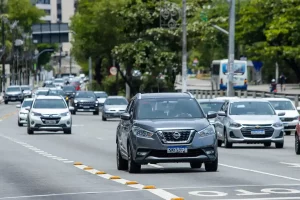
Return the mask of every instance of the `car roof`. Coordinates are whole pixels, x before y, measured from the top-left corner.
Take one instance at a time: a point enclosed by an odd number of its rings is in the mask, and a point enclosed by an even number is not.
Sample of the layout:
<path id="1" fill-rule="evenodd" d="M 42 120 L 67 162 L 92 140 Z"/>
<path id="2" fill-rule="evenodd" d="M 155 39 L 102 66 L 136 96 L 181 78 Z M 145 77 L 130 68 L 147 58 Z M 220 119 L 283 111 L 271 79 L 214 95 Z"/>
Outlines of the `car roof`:
<path id="1" fill-rule="evenodd" d="M 228 101 L 232 103 L 237 102 L 270 102 L 262 98 L 246 98 L 244 99 L 233 99 Z"/>
<path id="2" fill-rule="evenodd" d="M 37 96 L 36 99 L 50 99 L 48 100 L 55 99 L 64 99 L 60 96 Z"/>
<path id="3" fill-rule="evenodd" d="M 94 93 L 107 93 L 104 91 L 94 91 Z"/>
<path id="4" fill-rule="evenodd" d="M 30 87 L 30 85 L 21 85 L 21 87 Z"/>
<path id="5" fill-rule="evenodd" d="M 196 100 L 200 103 L 204 102 L 202 103 L 209 102 L 219 102 L 223 103 L 226 101 L 222 99 L 198 99 Z"/>
<path id="6" fill-rule="evenodd" d="M 33 101 L 35 99 L 31 98 L 25 98 L 24 101 Z"/>
<path id="7" fill-rule="evenodd" d="M 264 98 L 265 100 L 270 101 L 292 101 L 290 99 L 286 98 Z"/>
<path id="8" fill-rule="evenodd" d="M 108 96 L 107 100 L 108 99 L 110 99 L 115 98 L 113 99 L 118 98 L 126 98 L 122 96 Z"/>
<path id="9" fill-rule="evenodd" d="M 213 99 L 226 100 L 237 99 L 241 99 L 238 97 L 216 97 Z"/>
<path id="10" fill-rule="evenodd" d="M 194 98 L 190 95 L 192 94 L 186 93 L 175 93 L 169 92 L 171 93 L 150 93 L 140 94 L 140 97 L 138 98 L 143 99 L 160 98 Z"/>
<path id="11" fill-rule="evenodd" d="M 11 86 L 8 86 L 8 88 L 13 88 L 20 87 L 20 85 L 15 85 Z"/>

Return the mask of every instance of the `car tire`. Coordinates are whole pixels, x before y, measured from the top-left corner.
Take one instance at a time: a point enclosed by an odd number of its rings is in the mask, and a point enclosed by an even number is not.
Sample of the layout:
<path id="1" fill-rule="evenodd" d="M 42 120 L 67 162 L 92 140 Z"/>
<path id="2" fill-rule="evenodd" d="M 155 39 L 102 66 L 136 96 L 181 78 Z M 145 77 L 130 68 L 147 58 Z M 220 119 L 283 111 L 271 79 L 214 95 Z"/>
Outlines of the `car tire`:
<path id="1" fill-rule="evenodd" d="M 21 121 L 18 120 L 18 126 L 21 127 L 23 126 L 23 124 L 19 122 Z"/>
<path id="2" fill-rule="evenodd" d="M 291 135 L 291 131 L 285 131 L 286 136 L 287 135 Z"/>
<path id="3" fill-rule="evenodd" d="M 5 104 L 8 104 L 8 101 L 4 101 Z"/>
<path id="4" fill-rule="evenodd" d="M 34 134 L 34 131 L 30 129 L 30 124 L 28 122 L 27 133 L 30 135 Z"/>
<path id="5" fill-rule="evenodd" d="M 72 129 L 70 128 L 68 129 L 66 129 L 64 130 L 64 134 L 72 134 Z"/>
<path id="6" fill-rule="evenodd" d="M 202 164 L 202 162 L 190 162 L 190 166 L 192 169 L 201 168 Z"/>
<path id="7" fill-rule="evenodd" d="M 103 115 L 102 117 L 102 121 L 107 121 L 107 117 L 106 119 Z"/>
<path id="8" fill-rule="evenodd" d="M 283 148 L 284 144 L 284 142 L 280 143 L 275 143 L 275 147 L 278 148 Z"/>
<path id="9" fill-rule="evenodd" d="M 271 142 L 266 142 L 268 143 L 264 143 L 265 148 L 266 147 L 270 147 L 271 146 Z"/>
<path id="10" fill-rule="evenodd" d="M 205 170 L 208 172 L 216 172 L 218 168 L 218 156 L 215 160 L 209 163 L 205 163 Z"/>
<path id="11" fill-rule="evenodd" d="M 76 111 L 73 111 L 72 114 L 75 115 L 76 115 Z"/>
<path id="12" fill-rule="evenodd" d="M 225 129 L 224 131 L 224 144 L 225 148 L 232 148 L 233 144 L 228 141 L 227 131 Z"/>
<path id="13" fill-rule="evenodd" d="M 116 155 L 117 163 L 117 169 L 120 170 L 127 170 L 128 168 L 128 161 L 122 158 L 118 142 L 117 145 Z"/>
<path id="14" fill-rule="evenodd" d="M 218 147 L 221 147 L 223 143 L 223 141 L 222 140 L 218 140 Z"/>
<path id="15" fill-rule="evenodd" d="M 297 155 L 300 155 L 300 142 L 299 137 L 297 133 L 295 133 L 295 151 Z"/>
<path id="16" fill-rule="evenodd" d="M 131 173 L 139 173 L 141 170 L 141 165 L 138 164 L 133 160 L 131 148 L 130 144 L 128 144 L 128 172 Z"/>
<path id="17" fill-rule="evenodd" d="M 99 111 L 95 111 L 94 113 L 93 111 L 93 115 L 99 115 Z"/>

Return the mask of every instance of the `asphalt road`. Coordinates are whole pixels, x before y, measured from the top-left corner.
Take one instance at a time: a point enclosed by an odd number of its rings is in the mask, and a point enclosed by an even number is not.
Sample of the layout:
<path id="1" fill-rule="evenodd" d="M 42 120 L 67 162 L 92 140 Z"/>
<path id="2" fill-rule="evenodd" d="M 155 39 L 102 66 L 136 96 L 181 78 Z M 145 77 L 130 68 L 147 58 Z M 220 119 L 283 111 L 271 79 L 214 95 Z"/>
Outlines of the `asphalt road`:
<path id="1" fill-rule="evenodd" d="M 207 200 L 229 199 L 234 200 L 240 199 L 257 200 L 291 200 L 300 199 L 300 157 L 294 153 L 294 136 L 286 136 L 284 149 L 275 149 L 274 145 L 269 148 L 265 148 L 261 145 L 234 145 L 233 149 L 219 148 L 219 167 L 218 172 L 207 172 L 202 168 L 198 170 L 191 170 L 188 164 L 164 164 L 143 166 L 141 174 L 131 174 L 116 169 L 116 161 L 115 157 L 116 151 L 115 137 L 118 120 L 101 121 L 101 116 L 94 116 L 89 113 L 73 116 L 73 135 L 67 135 L 56 133 L 39 133 L 27 136 L 26 127 L 17 127 L 17 110 L 14 103 L 9 103 L 8 105 L 0 104 L 0 200 L 8 199 L 75 200 L 89 199 L 114 200 L 145 200 L 174 199 Z M 154 185 L 156 189 L 143 189 L 144 187 L 152 188 Z M 133 184 L 129 181 L 136 181 L 140 184 Z M 103 170 L 107 174 L 101 174 Z"/>

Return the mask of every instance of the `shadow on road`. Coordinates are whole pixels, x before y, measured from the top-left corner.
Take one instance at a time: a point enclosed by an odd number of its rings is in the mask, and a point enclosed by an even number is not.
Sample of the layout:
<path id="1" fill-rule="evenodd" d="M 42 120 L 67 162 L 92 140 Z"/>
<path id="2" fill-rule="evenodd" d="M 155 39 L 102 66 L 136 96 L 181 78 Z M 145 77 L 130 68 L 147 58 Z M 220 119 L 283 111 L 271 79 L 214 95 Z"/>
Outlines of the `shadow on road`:
<path id="1" fill-rule="evenodd" d="M 206 173 L 205 169 L 203 168 L 205 167 L 203 167 L 199 169 L 183 168 L 171 168 L 155 169 L 143 169 L 143 167 L 140 173 L 141 174 L 156 174 L 165 173 L 163 174 L 168 173 L 195 173 L 204 172 Z"/>

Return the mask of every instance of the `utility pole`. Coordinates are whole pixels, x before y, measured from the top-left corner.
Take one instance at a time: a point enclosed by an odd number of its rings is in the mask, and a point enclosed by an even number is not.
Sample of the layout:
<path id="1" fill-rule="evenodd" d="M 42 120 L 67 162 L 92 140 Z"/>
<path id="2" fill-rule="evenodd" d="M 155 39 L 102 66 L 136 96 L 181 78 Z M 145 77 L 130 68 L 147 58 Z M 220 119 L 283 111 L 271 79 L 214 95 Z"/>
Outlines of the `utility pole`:
<path id="1" fill-rule="evenodd" d="M 235 94 L 233 86 L 234 67 L 234 63 L 235 55 L 234 56 L 235 50 L 235 0 L 229 0 L 230 5 L 230 9 L 229 28 L 229 42 L 228 61 L 228 77 L 227 92 L 227 96 L 230 97 L 231 97 L 235 96 Z"/>
<path id="2" fill-rule="evenodd" d="M 70 70 L 69 68 L 70 72 L 70 76 L 72 72 L 72 54 L 71 56 L 72 53 L 70 49 Z"/>
<path id="3" fill-rule="evenodd" d="M 5 54 L 6 47 L 5 44 L 5 30 L 4 17 L 2 14 L 2 21 L 1 19 L 2 23 L 2 55 L 3 53 L 2 58 L 2 91 L 6 90 L 5 89 L 5 82 L 6 80 L 5 73 L 6 75 L 5 70 L 5 61 L 6 59 L 4 54 Z M 4 11 L 4 1 L 2 0 L 1 3 L 2 7 L 1 8 L 1 12 L 3 15 Z"/>
<path id="4" fill-rule="evenodd" d="M 89 81 L 90 85 L 89 90 L 92 90 L 92 59 L 93 58 L 89 57 Z"/>
<path id="5" fill-rule="evenodd" d="M 187 35 L 186 24 L 187 26 L 186 19 L 186 0 L 182 0 L 182 6 L 183 4 L 182 11 L 182 46 L 182 92 L 186 92 L 187 90 Z"/>

